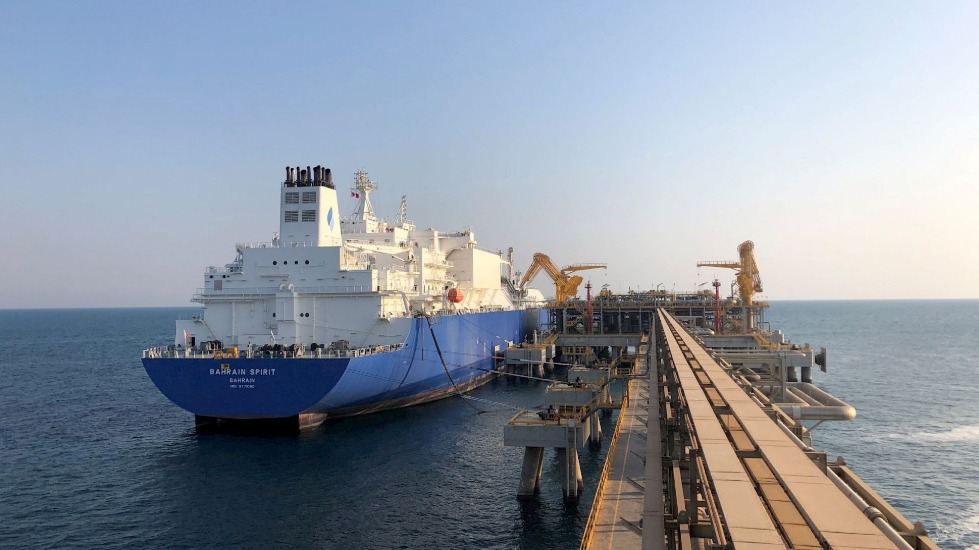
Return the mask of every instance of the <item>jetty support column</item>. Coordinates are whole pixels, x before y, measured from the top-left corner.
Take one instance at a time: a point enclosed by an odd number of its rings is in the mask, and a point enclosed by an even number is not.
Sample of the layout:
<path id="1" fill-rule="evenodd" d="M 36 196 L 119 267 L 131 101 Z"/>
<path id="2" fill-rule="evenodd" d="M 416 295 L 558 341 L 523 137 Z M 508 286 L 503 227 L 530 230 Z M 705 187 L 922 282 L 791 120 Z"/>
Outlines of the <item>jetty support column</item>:
<path id="1" fill-rule="evenodd" d="M 589 446 L 592 450 L 596 450 L 600 449 L 603 436 L 598 410 L 596 409 L 587 417 L 587 421 L 590 425 L 588 430 L 589 436 L 588 440 Z"/>
<path id="2" fill-rule="evenodd" d="M 532 371 L 531 375 L 537 378 L 543 378 L 545 373 L 544 362 L 538 363 L 531 363 Z"/>
<path id="3" fill-rule="evenodd" d="M 520 482 L 517 495 L 518 499 L 523 500 L 532 499 L 539 491 L 540 482 L 542 471 L 544 447 L 526 447 L 524 456 Z"/>
<path id="4" fill-rule="evenodd" d="M 565 504 L 577 504 L 584 487 L 577 450 L 578 446 L 577 436 L 579 431 L 575 429 L 576 420 L 567 418 L 567 447 L 557 449 L 558 456 L 562 466 L 562 483 L 563 495 Z"/>
<path id="5" fill-rule="evenodd" d="M 566 504 L 577 504 L 584 487 L 578 457 L 578 447 L 587 440 L 587 425 L 574 418 L 561 418 L 556 409 L 552 408 L 552 413 L 528 411 L 522 411 L 513 417 L 504 428 L 504 446 L 525 447 L 519 487 L 517 496 L 521 499 L 532 498 L 539 487 L 542 466 L 543 448 L 557 448 L 565 500 Z"/>
<path id="6" fill-rule="evenodd" d="M 527 376 L 543 377 L 543 367 L 545 360 L 545 352 L 543 348 L 512 347 L 505 350 L 504 355 L 504 359 L 507 372 L 516 373 L 521 373 L 525 372 Z"/>

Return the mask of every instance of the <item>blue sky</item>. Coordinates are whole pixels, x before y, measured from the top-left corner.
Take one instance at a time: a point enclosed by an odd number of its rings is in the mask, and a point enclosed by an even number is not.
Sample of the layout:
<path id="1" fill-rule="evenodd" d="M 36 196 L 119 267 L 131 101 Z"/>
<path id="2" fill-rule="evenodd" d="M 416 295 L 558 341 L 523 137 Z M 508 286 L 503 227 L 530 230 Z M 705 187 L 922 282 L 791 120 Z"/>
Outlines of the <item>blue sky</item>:
<path id="1" fill-rule="evenodd" d="M 0 307 L 186 305 L 208 265 L 223 265 L 234 257 L 234 243 L 268 240 L 277 229 L 278 187 L 285 165 L 330 165 L 343 188 L 363 168 L 382 186 L 373 201 L 380 214 L 393 216 L 403 193 L 415 223 L 451 231 L 472 226 L 482 247 L 516 249 L 519 270 L 526 269 L 534 252 L 546 252 L 558 263 L 607 262 L 608 272 L 586 272 L 594 284 L 615 289 L 692 288 L 717 276 L 727 285 L 734 272 L 696 268 L 697 260 L 735 259 L 738 243 L 752 238 L 768 299 L 977 298 L 979 175 L 979 4 L 966 2 L 683 3 L 485 2 L 207 2 L 0 2 L 0 226 L 6 267 L 0 272 Z M 341 208 L 354 206 L 341 192 Z"/>

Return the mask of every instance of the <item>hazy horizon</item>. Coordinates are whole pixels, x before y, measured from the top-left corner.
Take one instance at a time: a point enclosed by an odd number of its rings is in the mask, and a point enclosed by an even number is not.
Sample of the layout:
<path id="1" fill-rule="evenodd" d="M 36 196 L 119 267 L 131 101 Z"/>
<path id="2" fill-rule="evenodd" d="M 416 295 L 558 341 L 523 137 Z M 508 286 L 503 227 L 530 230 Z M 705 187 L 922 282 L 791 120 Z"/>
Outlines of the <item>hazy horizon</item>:
<path id="1" fill-rule="evenodd" d="M 598 289 L 607 284 L 615 292 L 706 288 L 718 277 L 727 296 L 734 270 L 697 268 L 698 260 L 737 260 L 737 244 L 752 239 L 765 291 L 761 300 L 977 299 L 979 235 L 979 81 L 978 4 L 966 2 L 758 3 L 586 3 L 392 2 L 267 4 L 258 2 L 68 3 L 41 1 L 1 5 L 0 157 L 2 253 L 0 308 L 188 307 L 206 267 L 231 262 L 237 242 L 269 241 L 278 227 L 278 189 L 287 165 L 332 167 L 344 216 L 355 206 L 345 188 L 361 168 L 380 184 L 372 198 L 379 217 L 394 217 L 403 194 L 417 226 L 452 231 L 472 227 L 480 246 L 495 250 L 514 246 L 517 272 L 526 270 L 535 251 L 548 254 L 557 265 L 604 261 L 609 269 L 580 273 Z M 533 286 L 554 292 L 543 273 Z"/>

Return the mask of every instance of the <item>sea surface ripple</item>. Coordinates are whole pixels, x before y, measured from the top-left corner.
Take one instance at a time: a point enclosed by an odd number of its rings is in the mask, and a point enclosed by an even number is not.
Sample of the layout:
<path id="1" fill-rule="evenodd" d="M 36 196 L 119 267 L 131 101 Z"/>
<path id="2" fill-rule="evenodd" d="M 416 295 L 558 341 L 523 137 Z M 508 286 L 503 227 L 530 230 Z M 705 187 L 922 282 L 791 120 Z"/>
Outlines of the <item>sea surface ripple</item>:
<path id="1" fill-rule="evenodd" d="M 579 508 L 563 506 L 555 452 L 546 453 L 540 500 L 522 505 L 515 497 L 523 451 L 502 446 L 502 426 L 517 408 L 536 408 L 541 402 L 543 383 L 495 381 L 476 391 L 475 396 L 498 403 L 475 402 L 481 413 L 457 397 L 407 409 L 328 423 L 320 428 L 291 436 L 202 435 L 195 432 L 192 417 L 162 397 L 139 364 L 140 349 L 172 340 L 174 318 L 190 318 L 195 308 L 137 309 L 0 310 L 0 459 L 0 548 L 133 548 L 572 548 L 578 545 L 607 444 L 600 453 L 583 452 L 586 492 Z M 922 520 L 942 549 L 979 548 L 979 367 L 973 347 L 979 340 L 979 301 L 774 302 L 766 319 L 794 340 L 829 347 L 829 374 L 816 374 L 816 382 L 859 409 L 855 422 L 822 424 L 815 430 L 815 447 L 844 457 L 855 471 L 912 520 Z"/>
<path id="2" fill-rule="evenodd" d="M 546 452 L 541 499 L 525 505 L 515 499 L 523 450 L 502 446 L 502 426 L 520 408 L 537 408 L 542 401 L 544 382 L 494 380 L 473 394 L 487 401 L 467 402 L 454 398 L 401 410 L 336 421 L 298 435 L 198 435 L 191 416 L 163 398 L 140 366 L 140 349 L 172 340 L 174 318 L 189 318 L 194 309 L 0 310 L 0 333 L 4 334 L 0 382 L 0 448 L 4 466 L 0 471 L 0 547 L 21 548 L 471 548 L 566 548 L 578 545 L 607 445 L 599 453 L 582 452 L 586 489 L 580 508 L 564 508 L 555 452 Z"/>

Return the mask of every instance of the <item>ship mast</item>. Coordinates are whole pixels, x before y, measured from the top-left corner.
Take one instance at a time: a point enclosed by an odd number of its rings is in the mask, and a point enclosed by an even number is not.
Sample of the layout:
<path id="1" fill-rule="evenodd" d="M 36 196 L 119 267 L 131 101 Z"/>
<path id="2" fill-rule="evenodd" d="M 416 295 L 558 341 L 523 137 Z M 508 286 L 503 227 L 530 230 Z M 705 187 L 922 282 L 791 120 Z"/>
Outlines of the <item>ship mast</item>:
<path id="1" fill-rule="evenodd" d="M 353 216 L 355 219 L 367 221 L 376 221 L 376 217 L 369 196 L 370 192 L 377 188 L 377 184 L 369 179 L 366 171 L 359 171 L 355 173 L 355 182 L 351 189 L 352 197 L 360 199 L 355 208 Z"/>

